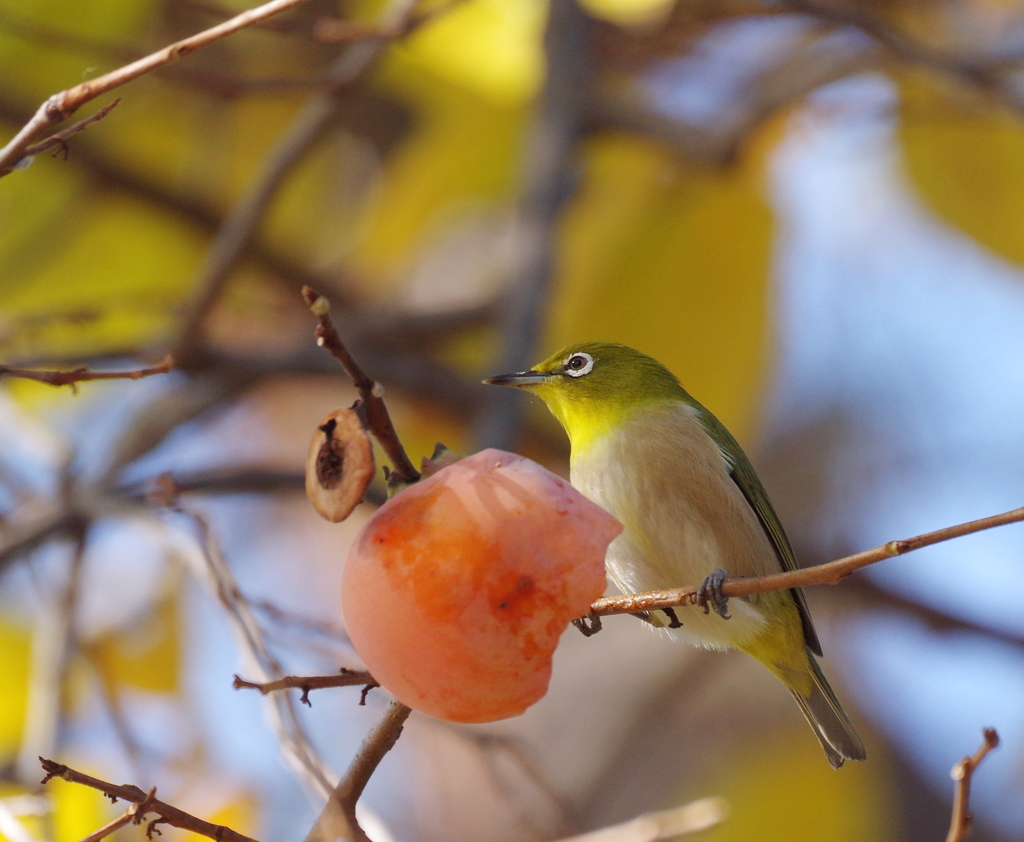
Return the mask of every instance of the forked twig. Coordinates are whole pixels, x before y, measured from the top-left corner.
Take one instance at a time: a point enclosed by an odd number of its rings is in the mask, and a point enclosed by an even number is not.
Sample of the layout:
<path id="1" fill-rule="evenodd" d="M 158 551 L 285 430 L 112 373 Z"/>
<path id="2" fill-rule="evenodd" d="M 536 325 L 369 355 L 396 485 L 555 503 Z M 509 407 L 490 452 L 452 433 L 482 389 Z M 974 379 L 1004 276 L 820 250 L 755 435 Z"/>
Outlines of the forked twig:
<path id="1" fill-rule="evenodd" d="M 90 787 L 103 793 L 113 800 L 121 799 L 136 805 L 136 809 L 127 811 L 129 820 L 139 824 L 146 813 L 156 813 L 158 821 L 223 842 L 255 842 L 257 841 L 228 827 L 208 822 L 155 798 L 155 787 L 147 793 L 135 785 L 116 785 L 74 770 L 65 765 L 40 757 L 39 759 L 46 774 L 42 781 L 43 785 L 55 778 L 60 778 L 69 782 Z M 110 832 L 127 823 L 118 819 L 102 829 Z M 99 840 L 98 831 L 86 839 Z M 151 830 L 155 822 L 150 822 Z"/>
<path id="2" fill-rule="evenodd" d="M 165 66 L 197 50 L 265 19 L 301 4 L 307 0 L 271 0 L 259 6 L 245 11 L 217 25 L 177 42 L 92 80 L 87 81 L 49 97 L 9 143 L 0 150 L 0 177 L 13 171 L 24 157 L 28 148 L 51 127 L 67 119 L 83 105 L 101 95 L 158 68 Z"/>
<path id="3" fill-rule="evenodd" d="M 973 756 L 965 757 L 951 768 L 951 776 L 955 782 L 955 788 L 951 822 L 946 842 L 960 842 L 968 837 L 972 828 L 973 816 L 969 808 L 970 786 L 973 773 L 990 751 L 998 746 L 999 738 L 995 729 L 986 727 L 983 731 L 983 743 Z"/>

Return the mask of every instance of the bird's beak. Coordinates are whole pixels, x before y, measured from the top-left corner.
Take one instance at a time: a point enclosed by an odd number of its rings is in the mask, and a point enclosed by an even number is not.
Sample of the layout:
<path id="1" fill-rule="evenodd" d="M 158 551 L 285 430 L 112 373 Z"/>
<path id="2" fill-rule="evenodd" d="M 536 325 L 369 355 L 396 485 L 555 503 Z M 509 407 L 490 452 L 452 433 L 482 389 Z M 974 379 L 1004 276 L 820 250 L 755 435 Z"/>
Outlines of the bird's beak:
<path id="1" fill-rule="evenodd" d="M 552 375 L 532 370 L 528 371 L 510 374 L 499 375 L 483 380 L 483 384 L 525 388 L 540 385 L 550 379 Z"/>

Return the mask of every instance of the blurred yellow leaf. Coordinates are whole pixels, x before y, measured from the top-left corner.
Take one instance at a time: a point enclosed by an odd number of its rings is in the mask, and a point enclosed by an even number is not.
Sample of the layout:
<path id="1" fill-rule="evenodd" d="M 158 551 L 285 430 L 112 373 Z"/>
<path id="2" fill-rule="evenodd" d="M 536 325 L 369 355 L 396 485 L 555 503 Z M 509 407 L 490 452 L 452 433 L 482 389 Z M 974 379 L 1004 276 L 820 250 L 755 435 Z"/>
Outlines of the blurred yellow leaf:
<path id="1" fill-rule="evenodd" d="M 167 594 L 139 622 L 125 629 L 120 629 L 104 636 L 89 646 L 90 656 L 111 693 L 123 686 L 135 688 L 155 693 L 173 693 L 178 690 L 181 667 L 181 625 L 180 612 L 176 594 Z"/>
<path id="2" fill-rule="evenodd" d="M 543 75 L 543 56 L 541 44 L 547 4 L 542 0 L 469 0 L 441 14 L 397 48 L 410 63 L 491 102 L 507 106 L 525 104 L 537 92 Z"/>
<path id="3" fill-rule="evenodd" d="M 109 821 L 117 814 L 110 809 L 108 800 L 100 792 L 81 785 L 69 783 L 59 779 L 55 779 L 46 785 L 50 791 L 54 806 L 53 822 L 55 842 L 77 842 Z M 78 769 L 87 773 L 98 774 L 97 770 Z"/>
<path id="4" fill-rule="evenodd" d="M 741 436 L 750 431 L 767 362 L 767 306 L 773 219 L 762 192 L 762 154 L 754 151 L 728 170 L 712 171 L 688 165 L 662 148 L 625 135 L 609 134 L 593 139 L 585 151 L 585 178 L 564 220 L 558 280 L 551 305 L 547 349 L 586 339 L 618 341 L 649 353 L 669 366 L 692 392 Z"/>
<path id="5" fill-rule="evenodd" d="M 991 99 L 943 87 L 934 77 L 908 74 L 901 79 L 901 117 L 899 131 L 906 167 L 914 186 L 937 215 L 1001 256 L 1017 263 L 1024 263 L 1024 240 L 1021 236 L 1020 220 L 1024 215 L 1024 120 Z"/>
<path id="6" fill-rule="evenodd" d="M 205 820 L 214 824 L 228 827 L 239 833 L 250 836 L 257 833 L 258 829 L 256 818 L 259 813 L 260 802 L 252 793 L 237 793 L 233 799 L 225 803 L 212 813 L 204 813 L 200 816 Z M 186 832 L 180 837 L 189 842 L 205 842 L 209 838 L 200 835 Z"/>
<path id="7" fill-rule="evenodd" d="M 581 3 L 592 15 L 625 25 L 650 23 L 656 21 L 668 13 L 673 4 L 671 0 L 581 0 Z"/>
<path id="8" fill-rule="evenodd" d="M 4 316 L 13 322 L 29 320 L 34 327 L 30 338 L 14 332 L 6 340 L 4 351 L 14 357 L 24 354 L 80 355 L 153 344 L 166 336 L 175 324 L 174 309 L 186 291 L 201 254 L 200 239 L 174 217 L 126 197 L 114 195 L 93 195 L 80 213 L 66 213 L 59 226 L 38 231 L 30 242 L 22 243 L 18 258 L 25 270 L 21 283 L 4 295 Z M 77 314 L 88 318 L 70 319 Z"/>
<path id="9" fill-rule="evenodd" d="M 830 768 L 816 742 L 808 732 L 792 730 L 754 745 L 741 758 L 732 758 L 724 764 L 720 780 L 708 782 L 708 791 L 726 798 L 730 806 L 729 819 L 700 837 L 707 842 L 851 842 L 884 842 L 898 837 L 892 800 L 893 782 L 886 777 L 884 763 L 849 763 L 837 772 Z"/>
<path id="10" fill-rule="evenodd" d="M 16 753 L 21 737 L 25 718 L 29 678 L 31 635 L 27 629 L 0 618 L 0 675 L 4 676 L 0 695 L 0 763 L 7 761 Z"/>
<path id="11" fill-rule="evenodd" d="M 467 216 L 474 216 L 489 206 L 497 206 L 511 195 L 520 156 L 527 109 L 493 104 L 421 70 L 399 57 L 385 66 L 384 81 L 410 100 L 416 109 L 417 128 L 387 166 L 375 195 L 370 199 L 363 224 L 363 233 L 351 256 L 351 266 L 364 276 L 365 294 L 385 297 L 415 262 L 420 250 Z"/>

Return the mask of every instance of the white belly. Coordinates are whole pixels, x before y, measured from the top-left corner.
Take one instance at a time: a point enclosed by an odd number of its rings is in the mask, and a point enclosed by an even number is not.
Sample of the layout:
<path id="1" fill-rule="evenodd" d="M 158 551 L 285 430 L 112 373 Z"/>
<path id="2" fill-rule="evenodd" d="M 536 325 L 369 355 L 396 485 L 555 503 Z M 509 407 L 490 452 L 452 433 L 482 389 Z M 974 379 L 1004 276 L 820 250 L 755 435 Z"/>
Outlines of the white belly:
<path id="1" fill-rule="evenodd" d="M 606 559 L 610 579 L 624 594 L 698 584 L 718 567 L 733 575 L 761 575 L 782 569 L 755 514 L 728 473 L 728 466 L 714 442 L 706 435 L 690 408 L 681 404 L 659 409 L 644 409 L 618 431 L 603 438 L 582 453 L 572 453 L 571 481 L 583 494 L 616 516 L 624 524 L 624 532 L 610 544 Z M 734 599 L 729 602 L 730 620 L 694 607 L 677 608 L 676 613 L 684 627 L 672 632 L 700 646 L 723 648 L 741 644 L 757 635 L 766 623 L 761 611 L 744 599 Z"/>

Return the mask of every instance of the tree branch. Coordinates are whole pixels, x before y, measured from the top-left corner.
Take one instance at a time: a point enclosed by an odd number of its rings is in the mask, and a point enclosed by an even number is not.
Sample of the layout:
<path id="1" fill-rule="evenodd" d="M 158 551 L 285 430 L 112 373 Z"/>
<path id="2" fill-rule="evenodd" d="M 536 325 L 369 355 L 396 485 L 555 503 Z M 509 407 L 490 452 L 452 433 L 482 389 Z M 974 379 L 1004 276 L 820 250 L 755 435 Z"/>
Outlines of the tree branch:
<path id="1" fill-rule="evenodd" d="M 726 597 L 744 596 L 771 591 L 821 584 L 837 584 L 857 570 L 874 563 L 918 549 L 976 532 L 1024 520 L 1024 507 L 1005 513 L 949 527 L 902 540 L 890 542 L 875 548 L 824 564 L 760 577 L 729 577 L 722 584 L 722 595 Z M 591 613 L 595 617 L 657 610 L 695 604 L 696 585 L 681 588 L 614 597 L 603 598 L 593 603 Z"/>
<path id="2" fill-rule="evenodd" d="M 358 824 L 356 817 L 356 804 L 371 776 L 385 755 L 395 744 L 411 711 L 408 707 L 396 700 L 391 700 L 381 719 L 366 738 L 349 768 L 332 793 L 327 804 L 307 836 L 304 842 L 371 842 Z"/>
<path id="3" fill-rule="evenodd" d="M 395 430 L 383 398 L 383 388 L 365 373 L 342 342 L 330 315 L 330 301 L 309 286 L 304 286 L 302 292 L 305 301 L 320 322 L 315 333 L 319 345 L 329 351 L 345 369 L 359 393 L 365 410 L 367 426 L 380 443 L 392 464 L 398 482 L 408 484 L 418 480 L 421 474 L 412 464 Z"/>
<path id="4" fill-rule="evenodd" d="M 121 799 L 138 806 L 137 813 L 130 818 L 138 824 L 145 813 L 155 813 L 160 818 L 150 823 L 148 832 L 152 834 L 154 825 L 158 822 L 169 824 L 222 842 L 255 842 L 257 841 L 227 827 L 207 822 L 155 798 L 155 788 L 148 793 L 133 785 L 115 785 L 79 772 L 59 763 L 40 757 L 39 759 L 46 774 L 42 781 L 44 785 L 54 778 L 60 778 L 69 782 L 90 787 L 103 793 L 114 801 Z M 89 839 L 103 838 L 94 834 Z M 115 829 L 108 825 L 109 832 Z"/>
<path id="5" fill-rule="evenodd" d="M 271 692 L 287 689 L 302 689 L 301 702 L 311 707 L 308 695 L 311 690 L 347 686 L 365 686 L 360 703 L 364 705 L 366 695 L 370 690 L 380 686 L 367 671 L 356 671 L 343 668 L 338 675 L 314 676 L 286 676 L 276 680 L 261 683 L 244 680 L 236 674 L 233 683 L 234 689 L 256 689 L 264 696 Z"/>
<path id="6" fill-rule="evenodd" d="M 85 367 L 78 367 L 69 371 L 47 371 L 0 365 L 0 379 L 6 376 L 34 380 L 56 386 L 70 385 L 75 392 L 77 383 L 86 381 L 124 379 L 136 380 L 157 374 L 167 373 L 174 367 L 174 358 L 168 354 L 160 363 L 152 367 L 127 371 L 105 372 L 94 372 Z"/>
<path id="7" fill-rule="evenodd" d="M 969 809 L 970 784 L 974 772 L 989 752 L 998 746 L 999 738 L 995 729 L 986 727 L 983 731 L 984 743 L 973 756 L 965 757 L 955 765 L 951 771 L 951 776 L 955 782 L 955 789 L 951 823 L 946 842 L 961 842 L 971 833 L 973 817 Z"/>
<path id="8" fill-rule="evenodd" d="M 23 159 L 29 147 L 51 127 L 65 120 L 86 103 L 157 68 L 165 66 L 195 51 L 256 23 L 305 2 L 305 0 L 272 0 L 262 5 L 245 11 L 222 23 L 184 39 L 99 77 L 53 95 L 42 104 L 32 118 L 0 152 L 0 177 L 12 172 Z"/>

